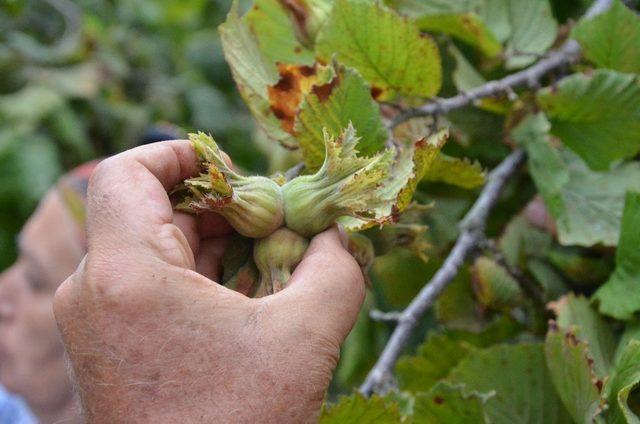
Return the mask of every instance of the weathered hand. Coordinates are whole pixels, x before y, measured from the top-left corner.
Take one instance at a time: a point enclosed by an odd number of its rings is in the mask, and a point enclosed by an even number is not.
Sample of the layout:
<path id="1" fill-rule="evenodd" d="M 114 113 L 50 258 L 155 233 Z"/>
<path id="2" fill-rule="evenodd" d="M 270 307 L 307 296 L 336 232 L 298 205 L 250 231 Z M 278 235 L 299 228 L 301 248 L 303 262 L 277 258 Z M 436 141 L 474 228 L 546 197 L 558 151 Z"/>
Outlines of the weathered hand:
<path id="1" fill-rule="evenodd" d="M 248 298 L 212 281 L 218 278 L 219 264 L 230 228 L 224 221 L 211 215 L 199 219 L 174 212 L 166 191 L 198 171 L 197 159 L 187 141 L 170 141 L 137 148 L 103 161 L 91 177 L 88 197 L 88 254 L 76 272 L 58 289 L 53 307 L 80 391 L 84 412 L 89 422 L 302 422 L 315 420 L 338 358 L 340 345 L 352 327 L 364 297 L 363 279 L 359 267 L 343 246 L 338 231 L 333 228 L 315 237 L 286 289 L 274 295 L 256 299 Z"/>

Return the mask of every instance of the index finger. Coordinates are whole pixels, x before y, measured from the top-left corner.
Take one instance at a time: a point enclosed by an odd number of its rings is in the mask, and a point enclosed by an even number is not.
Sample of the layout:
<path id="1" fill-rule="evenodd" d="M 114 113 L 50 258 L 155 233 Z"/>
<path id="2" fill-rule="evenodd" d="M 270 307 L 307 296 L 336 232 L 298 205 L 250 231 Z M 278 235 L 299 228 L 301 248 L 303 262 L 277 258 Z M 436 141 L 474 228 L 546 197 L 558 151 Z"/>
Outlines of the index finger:
<path id="1" fill-rule="evenodd" d="M 149 247 L 173 249 L 171 241 L 182 234 L 172 223 L 173 209 L 167 192 L 185 179 L 198 173 L 198 160 L 188 140 L 173 140 L 138 147 L 104 160 L 95 169 L 90 179 L 87 197 L 87 238 L 90 252 L 95 246 L 117 250 L 124 250 Z"/>

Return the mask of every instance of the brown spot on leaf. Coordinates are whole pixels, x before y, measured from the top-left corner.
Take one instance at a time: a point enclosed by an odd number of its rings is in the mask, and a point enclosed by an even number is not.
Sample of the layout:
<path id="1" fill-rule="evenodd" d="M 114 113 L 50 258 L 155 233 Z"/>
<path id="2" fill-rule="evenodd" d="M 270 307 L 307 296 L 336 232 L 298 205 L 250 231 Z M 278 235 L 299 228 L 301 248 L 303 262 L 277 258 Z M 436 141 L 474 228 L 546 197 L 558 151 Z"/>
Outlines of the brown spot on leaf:
<path id="1" fill-rule="evenodd" d="M 277 118 L 281 120 L 287 119 L 286 118 L 286 113 L 281 109 L 274 106 L 271 107 L 272 111 Z"/>
<path id="2" fill-rule="evenodd" d="M 310 38 L 306 25 L 309 14 L 303 2 L 299 0 L 280 0 L 281 5 L 286 9 L 293 20 L 294 25 L 297 33 L 304 39 L 309 40 Z"/>
<path id="3" fill-rule="evenodd" d="M 470 16 L 465 14 L 461 16 L 461 22 L 464 27 L 470 32 L 473 34 L 474 38 L 480 38 L 481 34 L 480 30 L 477 25 L 476 26 L 470 17 Z"/>
<path id="4" fill-rule="evenodd" d="M 594 381 L 594 385 L 597 387 L 598 391 L 600 391 L 601 393 L 603 386 L 603 380 L 599 379 L 595 379 Z"/>
<path id="5" fill-rule="evenodd" d="M 415 145 L 414 145 L 416 149 L 420 149 L 426 147 L 427 142 L 425 137 L 424 139 L 424 137 L 415 142 Z"/>
<path id="6" fill-rule="evenodd" d="M 299 70 L 301 75 L 308 77 L 314 75 L 315 75 L 316 71 L 314 67 L 308 66 L 302 65 L 304 66 L 300 66 Z"/>
<path id="7" fill-rule="evenodd" d="M 294 87 L 294 76 L 291 72 L 286 72 L 281 74 L 281 78 L 277 84 L 273 86 L 274 89 L 280 91 L 291 91 Z"/>
<path id="8" fill-rule="evenodd" d="M 402 211 L 401 211 L 397 205 L 398 204 L 393 204 L 392 207 L 391 216 L 390 214 L 391 221 L 392 223 L 396 223 L 399 222 L 401 214 Z"/>
<path id="9" fill-rule="evenodd" d="M 580 342 L 579 340 L 573 332 L 569 331 L 568 330 L 565 334 L 565 338 L 568 344 L 574 346 L 578 346 Z"/>
<path id="10" fill-rule="evenodd" d="M 381 88 L 374 86 L 372 86 L 371 89 L 371 96 L 376 100 L 382 95 L 383 91 Z"/>
<path id="11" fill-rule="evenodd" d="M 438 405 L 440 405 L 444 403 L 444 398 L 443 398 L 440 396 L 435 396 L 433 399 L 434 403 Z"/>
<path id="12" fill-rule="evenodd" d="M 316 95 L 321 103 L 327 100 L 331 94 L 335 86 L 339 84 L 340 80 L 340 76 L 336 75 L 329 83 L 321 85 L 317 85 L 312 88 L 312 92 Z"/>
<path id="13" fill-rule="evenodd" d="M 300 104 L 305 95 L 309 92 L 311 88 L 317 79 L 315 67 L 283 64 L 279 63 L 277 68 L 281 78 L 276 84 L 267 88 L 270 106 L 273 113 L 281 122 L 281 126 L 283 130 L 293 135 L 294 133 L 294 121 Z"/>
<path id="14" fill-rule="evenodd" d="M 316 57 L 316 62 L 317 64 L 325 66 L 328 65 L 328 61 L 320 57 Z"/>

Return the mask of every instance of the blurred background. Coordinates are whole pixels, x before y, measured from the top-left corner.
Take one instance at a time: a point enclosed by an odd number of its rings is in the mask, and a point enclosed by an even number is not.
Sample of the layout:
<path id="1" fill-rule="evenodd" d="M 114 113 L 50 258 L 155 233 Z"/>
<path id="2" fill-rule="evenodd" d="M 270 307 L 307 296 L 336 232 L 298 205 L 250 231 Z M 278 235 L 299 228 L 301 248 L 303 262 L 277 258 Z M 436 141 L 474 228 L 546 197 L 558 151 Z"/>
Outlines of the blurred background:
<path id="1" fill-rule="evenodd" d="M 0 8 L 0 270 L 15 260 L 15 235 L 45 192 L 64 171 L 90 159 L 107 156 L 129 148 L 160 131 L 186 133 L 195 129 L 211 132 L 240 166 L 256 171 L 265 171 L 266 159 L 250 143 L 253 123 L 237 94 L 220 46 L 217 27 L 223 20 L 231 4 L 230 0 L 170 0 L 161 2 L 150 0 L 34 0 L 2 0 Z"/>

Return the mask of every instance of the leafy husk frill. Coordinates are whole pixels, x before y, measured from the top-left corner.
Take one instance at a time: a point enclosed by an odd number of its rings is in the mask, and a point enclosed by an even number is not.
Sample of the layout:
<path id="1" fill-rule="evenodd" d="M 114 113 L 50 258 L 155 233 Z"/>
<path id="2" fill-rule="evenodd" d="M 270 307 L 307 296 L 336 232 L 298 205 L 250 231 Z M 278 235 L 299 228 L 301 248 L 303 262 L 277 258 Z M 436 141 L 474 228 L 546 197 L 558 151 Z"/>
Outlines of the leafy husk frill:
<path id="1" fill-rule="evenodd" d="M 262 176 L 243 176 L 232 169 L 212 137 L 201 132 L 190 136 L 191 143 L 201 163 L 201 171 L 198 176 L 185 180 L 177 190 L 184 197 L 176 208 L 195 213 L 207 211 L 221 214 L 240 235 L 256 240 L 253 247 L 253 260 L 260 273 L 259 289 L 250 291 L 256 295 L 268 295 L 284 288 L 294 268 L 300 261 L 307 247 L 309 239 L 338 222 L 351 232 L 397 222 L 401 214 L 408 206 L 418 183 L 446 140 L 447 132 L 440 132 L 417 142 L 384 149 L 370 156 L 360 156 L 357 150 L 359 139 L 351 123 L 337 138 L 324 131 L 325 159 L 319 170 L 312 174 L 298 176 L 282 185 L 272 179 Z"/>

